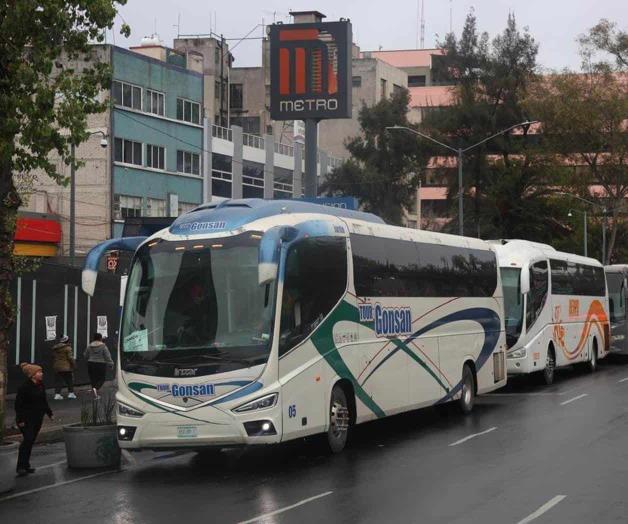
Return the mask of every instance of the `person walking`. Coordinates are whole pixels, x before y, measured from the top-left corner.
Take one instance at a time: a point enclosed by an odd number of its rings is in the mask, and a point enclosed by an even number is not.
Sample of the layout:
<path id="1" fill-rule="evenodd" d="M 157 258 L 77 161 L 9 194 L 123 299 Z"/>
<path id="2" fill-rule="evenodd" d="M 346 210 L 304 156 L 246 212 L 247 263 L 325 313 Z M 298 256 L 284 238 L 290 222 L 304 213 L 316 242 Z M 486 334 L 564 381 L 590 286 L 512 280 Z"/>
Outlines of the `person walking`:
<path id="1" fill-rule="evenodd" d="M 22 434 L 23 438 L 19 449 L 17 467 L 17 476 L 23 476 L 36 471 L 30 464 L 32 448 L 43 423 L 43 418 L 45 414 L 53 421 L 53 414 L 47 402 L 45 387 L 43 381 L 43 371 L 41 366 L 27 363 L 23 363 L 19 366 L 26 377 L 25 381 L 18 389 L 15 401 L 16 423 Z"/>
<path id="2" fill-rule="evenodd" d="M 73 372 L 75 368 L 75 360 L 73 357 L 72 347 L 69 343 L 69 337 L 63 335 L 57 344 L 53 346 L 53 368 L 55 372 L 55 393 L 54 400 L 63 400 L 64 396 L 60 395 L 64 385 L 68 388 L 68 399 L 76 399 L 73 386 Z"/>
<path id="3" fill-rule="evenodd" d="M 87 361 L 88 369 L 88 373 L 95 399 L 100 398 L 98 392 L 105 381 L 107 366 L 113 367 L 113 362 L 109 350 L 102 340 L 102 335 L 96 332 L 93 337 L 93 341 L 88 345 L 83 355 Z"/>

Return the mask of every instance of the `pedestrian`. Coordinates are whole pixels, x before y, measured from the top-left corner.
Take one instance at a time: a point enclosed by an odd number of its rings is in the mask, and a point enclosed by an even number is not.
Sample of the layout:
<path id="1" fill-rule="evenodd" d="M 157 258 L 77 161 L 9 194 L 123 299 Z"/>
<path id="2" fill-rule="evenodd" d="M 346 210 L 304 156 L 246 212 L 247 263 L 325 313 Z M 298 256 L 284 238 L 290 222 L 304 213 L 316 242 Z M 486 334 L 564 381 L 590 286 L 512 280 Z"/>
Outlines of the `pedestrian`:
<path id="1" fill-rule="evenodd" d="M 75 360 L 73 357 L 73 352 L 67 336 L 62 336 L 57 344 L 53 346 L 53 368 L 55 372 L 55 393 L 54 400 L 63 400 L 64 396 L 60 395 L 64 385 L 68 388 L 68 399 L 76 399 L 73 386 L 73 372 L 75 368 Z"/>
<path id="2" fill-rule="evenodd" d="M 105 381 L 107 366 L 113 367 L 113 362 L 109 350 L 102 340 L 102 335 L 96 332 L 93 337 L 93 341 L 88 345 L 83 355 L 87 361 L 88 369 L 88 373 L 95 399 L 99 398 L 98 392 Z"/>
<path id="3" fill-rule="evenodd" d="M 23 476 L 36 470 L 30 466 L 30 457 L 33 446 L 42 425 L 44 413 L 53 421 L 53 414 L 47 402 L 45 387 L 43 381 L 43 374 L 42 367 L 36 364 L 22 363 L 20 366 L 26 377 L 25 381 L 18 389 L 15 401 L 16 423 L 22 434 L 23 439 L 19 449 L 17 468 L 17 476 Z"/>

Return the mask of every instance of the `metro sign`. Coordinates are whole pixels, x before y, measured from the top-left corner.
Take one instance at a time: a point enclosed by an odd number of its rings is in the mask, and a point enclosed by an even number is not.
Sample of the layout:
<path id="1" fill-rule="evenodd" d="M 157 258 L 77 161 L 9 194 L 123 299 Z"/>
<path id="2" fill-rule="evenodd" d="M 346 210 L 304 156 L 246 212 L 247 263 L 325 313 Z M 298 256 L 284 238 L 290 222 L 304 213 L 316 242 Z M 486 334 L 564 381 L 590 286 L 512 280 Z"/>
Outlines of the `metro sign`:
<path id="1" fill-rule="evenodd" d="M 343 118 L 351 118 L 351 25 L 348 21 L 294 24 L 278 24 L 270 26 L 269 30 L 271 51 L 271 118 L 275 120 L 293 120 Z"/>

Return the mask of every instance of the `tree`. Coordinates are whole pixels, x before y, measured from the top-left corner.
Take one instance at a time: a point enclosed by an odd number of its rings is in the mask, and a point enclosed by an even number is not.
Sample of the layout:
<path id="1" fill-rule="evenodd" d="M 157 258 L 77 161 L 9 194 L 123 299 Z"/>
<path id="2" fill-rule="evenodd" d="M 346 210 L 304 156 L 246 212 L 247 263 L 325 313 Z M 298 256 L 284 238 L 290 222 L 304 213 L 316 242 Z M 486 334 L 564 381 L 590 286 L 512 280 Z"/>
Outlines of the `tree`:
<path id="1" fill-rule="evenodd" d="M 602 221 L 601 213 L 603 208 L 607 208 L 610 233 L 605 263 L 612 259 L 620 228 L 625 227 L 628 192 L 628 137 L 626 133 L 626 120 L 628 116 L 628 79 L 626 75 L 626 33 L 621 36 L 613 31 L 614 25 L 604 20 L 592 28 L 588 36 L 581 38 L 583 61 L 583 73 L 564 71 L 539 80 L 530 91 L 528 107 L 542 122 L 544 139 L 558 164 L 571 166 L 564 181 L 567 190 L 598 204 L 589 213 Z M 616 56 L 616 68 L 611 68 L 607 62 L 593 62 L 590 58 L 600 51 L 610 52 Z M 572 166 L 586 166 L 582 170 Z"/>
<path id="2" fill-rule="evenodd" d="M 444 55 L 439 63 L 438 77 L 453 84 L 454 104 L 428 116 L 422 124 L 426 131 L 457 147 L 465 148 L 517 123 L 529 120 L 523 102 L 530 84 L 536 76 L 536 60 L 538 46 L 527 30 L 519 31 L 514 15 L 509 15 L 505 30 L 490 42 L 487 33 L 478 34 L 476 18 L 472 10 L 468 15 L 460 39 L 450 33 L 441 45 Z M 536 149 L 530 147 L 527 128 L 523 133 L 506 135 L 496 138 L 465 155 L 464 170 L 465 209 L 472 207 L 475 227 L 471 228 L 465 223 L 465 232 L 486 236 L 512 237 L 516 236 L 544 240 L 551 231 L 547 227 L 547 220 L 552 212 L 546 198 L 547 190 L 541 183 L 548 175 L 548 165 L 540 160 Z M 449 192 L 450 201 L 458 192 L 457 180 L 453 180 Z M 526 220 L 526 230 L 522 231 L 521 220 Z M 560 233 L 561 229 L 557 223 L 554 233 Z M 449 228 L 457 227 L 457 222 L 451 222 Z"/>
<path id="3" fill-rule="evenodd" d="M 7 377 L 7 356 L 10 330 L 16 317 L 10 294 L 10 287 L 16 267 L 13 245 L 17 213 L 21 200 L 16 186 L 34 170 L 41 170 L 59 183 L 66 183 L 58 173 L 49 155 L 54 152 L 66 164 L 70 165 L 70 146 L 79 144 L 87 138 L 86 115 L 104 110 L 105 105 L 97 101 L 97 95 L 109 82 L 109 69 L 104 63 L 93 63 L 79 72 L 62 66 L 62 59 L 89 61 L 91 56 L 90 43 L 104 41 L 104 31 L 111 28 L 119 5 L 125 4 L 127 0 L 92 0 L 88 2 L 77 0 L 8 0 L 0 6 L 0 442 L 4 428 L 4 407 Z M 129 28 L 124 24 L 121 32 L 128 36 Z"/>
<path id="4" fill-rule="evenodd" d="M 349 195 L 357 197 L 365 210 L 377 214 L 391 224 L 401 224 L 404 209 L 408 209 L 415 200 L 420 171 L 426 164 L 430 155 L 429 149 L 418 144 L 416 137 L 409 132 L 397 131 L 388 131 L 386 127 L 395 125 L 413 128 L 407 118 L 409 99 L 409 92 L 405 89 L 396 91 L 389 99 L 383 99 L 372 107 L 362 106 L 358 118 L 362 134 L 350 139 L 345 144 L 351 155 L 350 159 L 332 172 L 321 187 L 321 192 L 331 195 Z"/>

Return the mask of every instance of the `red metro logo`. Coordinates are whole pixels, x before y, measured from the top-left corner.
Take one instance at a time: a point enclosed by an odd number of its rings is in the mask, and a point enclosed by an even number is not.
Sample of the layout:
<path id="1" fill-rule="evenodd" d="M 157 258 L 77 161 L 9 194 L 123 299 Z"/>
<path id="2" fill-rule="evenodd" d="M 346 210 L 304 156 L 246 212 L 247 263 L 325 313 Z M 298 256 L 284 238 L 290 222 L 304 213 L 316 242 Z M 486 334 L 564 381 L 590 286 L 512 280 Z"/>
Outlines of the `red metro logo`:
<path id="1" fill-rule="evenodd" d="M 336 22 L 282 25 L 270 26 L 271 57 L 271 117 L 276 120 L 339 118 L 351 118 L 351 64 L 350 60 L 351 26 L 347 21 Z"/>

